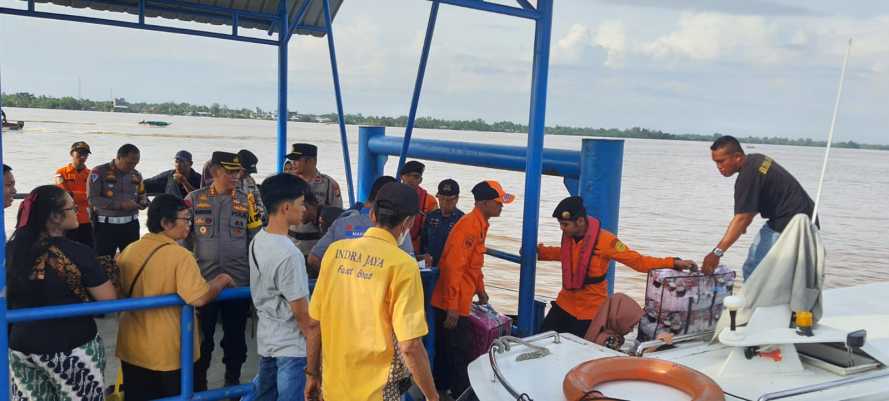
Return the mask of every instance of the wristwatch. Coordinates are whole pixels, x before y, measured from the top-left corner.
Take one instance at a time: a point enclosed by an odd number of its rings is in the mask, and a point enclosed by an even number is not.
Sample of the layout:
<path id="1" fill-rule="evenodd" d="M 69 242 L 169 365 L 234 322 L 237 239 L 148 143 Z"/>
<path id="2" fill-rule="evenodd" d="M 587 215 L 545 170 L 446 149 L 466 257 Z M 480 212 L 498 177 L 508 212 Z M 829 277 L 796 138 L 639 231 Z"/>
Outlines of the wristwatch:
<path id="1" fill-rule="evenodd" d="M 710 252 L 712 253 L 716 256 L 720 258 L 724 256 L 724 251 L 721 249 L 717 247 Z"/>

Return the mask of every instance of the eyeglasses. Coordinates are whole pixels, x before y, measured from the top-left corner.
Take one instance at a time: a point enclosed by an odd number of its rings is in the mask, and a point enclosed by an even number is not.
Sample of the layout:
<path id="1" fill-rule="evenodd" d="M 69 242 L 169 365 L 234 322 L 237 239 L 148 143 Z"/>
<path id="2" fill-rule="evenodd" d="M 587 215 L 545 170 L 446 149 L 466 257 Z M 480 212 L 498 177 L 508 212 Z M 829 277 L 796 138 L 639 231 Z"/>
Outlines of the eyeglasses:
<path id="1" fill-rule="evenodd" d="M 186 225 L 190 225 L 189 226 L 193 224 L 193 221 L 191 217 L 177 217 L 176 220 L 184 220 Z"/>
<path id="2" fill-rule="evenodd" d="M 68 211 L 72 211 L 76 213 L 77 209 L 78 209 L 76 205 L 71 207 L 61 209 L 61 210 L 63 213 Z"/>

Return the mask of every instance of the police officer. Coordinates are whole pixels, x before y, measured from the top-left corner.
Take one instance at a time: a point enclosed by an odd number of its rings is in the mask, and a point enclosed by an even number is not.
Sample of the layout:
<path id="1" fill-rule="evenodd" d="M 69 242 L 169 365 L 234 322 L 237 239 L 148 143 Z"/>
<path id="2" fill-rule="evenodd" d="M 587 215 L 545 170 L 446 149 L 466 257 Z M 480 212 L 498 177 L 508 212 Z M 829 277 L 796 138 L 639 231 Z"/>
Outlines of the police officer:
<path id="1" fill-rule="evenodd" d="M 238 188 L 247 194 L 255 204 L 260 217 L 263 222 L 267 221 L 268 215 L 265 207 L 262 201 L 260 193 L 259 186 L 251 175 L 257 173 L 258 158 L 254 153 L 245 149 L 238 151 L 238 156 L 242 166 L 242 172 L 238 184 Z"/>
<path id="2" fill-rule="evenodd" d="M 210 164 L 210 173 L 214 181 L 210 186 L 201 188 L 189 194 L 186 199 L 190 201 L 194 222 L 189 239 L 204 278 L 210 281 L 223 272 L 231 276 L 235 286 L 241 287 L 249 285 L 248 245 L 253 235 L 262 225 L 256 206 L 249 196 L 237 187 L 242 168 L 238 154 L 224 152 L 213 152 Z M 196 364 L 195 373 L 195 387 L 199 392 L 207 389 L 207 374 L 214 347 L 214 335 L 217 322 L 221 317 L 224 334 L 221 343 L 224 354 L 223 359 L 225 366 L 225 385 L 239 384 L 241 367 L 246 360 L 247 345 L 245 336 L 246 320 L 249 312 L 250 300 L 230 300 L 210 304 L 198 309 L 202 338 L 200 358 Z"/>
<path id="3" fill-rule="evenodd" d="M 93 230 L 89 213 L 89 205 L 87 191 L 87 184 L 91 171 L 85 164 L 91 152 L 89 145 L 85 142 L 79 141 L 72 144 L 69 153 L 72 162 L 56 170 L 55 180 L 57 185 L 70 193 L 77 207 L 78 228 L 66 232 L 66 236 L 70 239 L 84 244 L 93 248 Z"/>
<path id="4" fill-rule="evenodd" d="M 432 266 L 437 266 L 450 231 L 464 214 L 457 206 L 460 190 L 459 185 L 454 179 L 445 179 L 439 183 L 436 196 L 438 200 L 439 208 L 428 213 L 421 231 L 421 237 L 419 254 L 426 256 L 426 262 Z"/>
<path id="5" fill-rule="evenodd" d="M 135 145 L 125 144 L 118 149 L 116 158 L 110 162 L 93 168 L 88 180 L 88 201 L 93 214 L 96 253 L 100 256 L 114 256 L 116 252 L 139 239 L 138 212 L 148 206 L 141 174 L 135 168 L 140 160 L 140 151 Z"/>
<path id="6" fill-rule="evenodd" d="M 361 237 L 369 228 L 375 226 L 370 217 L 370 213 L 373 208 L 377 194 L 385 185 L 397 181 L 392 176 L 381 176 L 374 181 L 367 202 L 361 205 L 360 209 L 351 209 L 344 212 L 334 221 L 324 235 L 312 248 L 309 254 L 307 267 L 311 278 L 317 276 L 322 259 L 329 246 L 336 241 Z M 414 256 L 414 251 L 409 236 L 403 239 L 398 245 L 405 253 Z"/>
<path id="7" fill-rule="evenodd" d="M 291 152 L 285 156 L 292 161 L 292 168 L 294 173 L 308 183 L 311 192 L 314 197 L 315 202 L 308 204 L 304 219 L 308 222 L 291 228 L 291 235 L 302 252 L 307 255 L 321 237 L 321 230 L 316 221 L 320 210 L 328 206 L 342 207 L 343 203 L 340 188 L 337 182 L 329 176 L 318 171 L 317 166 L 317 146 L 305 143 L 293 143 Z"/>

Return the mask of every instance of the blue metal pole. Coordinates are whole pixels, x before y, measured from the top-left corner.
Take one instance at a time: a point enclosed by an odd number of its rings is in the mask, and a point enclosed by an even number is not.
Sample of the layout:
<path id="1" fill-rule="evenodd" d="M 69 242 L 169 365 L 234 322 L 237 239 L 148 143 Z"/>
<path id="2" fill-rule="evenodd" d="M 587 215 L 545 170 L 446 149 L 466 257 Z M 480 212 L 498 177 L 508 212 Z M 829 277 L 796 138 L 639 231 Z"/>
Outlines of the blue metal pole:
<path id="1" fill-rule="evenodd" d="M 380 156 L 372 151 L 369 144 L 372 138 L 381 137 L 385 137 L 385 127 L 363 126 L 359 128 L 359 134 L 358 177 L 358 199 L 362 202 L 366 202 L 370 192 L 373 183 L 377 178 L 383 174 L 383 165 L 387 156 Z"/>
<path id="2" fill-rule="evenodd" d="M 618 231 L 621 181 L 624 141 L 607 139 L 583 139 L 581 155 L 581 171 L 579 183 L 579 195 L 583 198 L 585 207 L 589 213 L 599 219 L 603 228 L 617 235 Z M 613 260 L 609 265 L 609 269 L 607 277 L 609 294 L 613 294 L 615 267 Z"/>
<path id="3" fill-rule="evenodd" d="M 511 146 L 477 143 L 420 139 L 411 140 L 408 156 L 426 160 L 440 161 L 449 163 L 508 170 L 524 172 L 527 164 L 527 149 L 523 146 Z M 580 172 L 580 152 L 560 149 L 543 149 L 543 175 L 568 177 L 572 179 L 578 179 Z M 367 143 L 370 152 L 376 155 L 401 155 L 402 138 L 381 135 L 370 138 Z"/>
<path id="4" fill-rule="evenodd" d="M 279 17 L 278 46 L 278 107 L 277 130 L 277 170 L 279 173 L 283 171 L 287 149 L 287 135 L 288 107 L 287 103 L 288 61 L 289 20 L 287 12 L 287 0 L 280 0 L 278 9 Z"/>
<path id="5" fill-rule="evenodd" d="M 431 5 L 430 14 L 428 20 L 426 33 L 416 80 L 409 115 L 406 124 L 401 153 L 399 159 L 394 175 L 398 179 L 400 180 L 399 172 L 404 164 L 407 156 L 415 121 L 427 64 L 436 23 L 439 4 L 438 0 L 434 0 Z"/>
<path id="6" fill-rule="evenodd" d="M 7 307 L 6 268 L 5 258 L 6 260 L 5 246 L 0 246 L 0 349 L 4 356 L 2 364 L 0 368 L 0 397 L 8 396 L 9 392 L 9 359 L 8 336 Z M 0 209 L 0 244 L 6 244 L 5 223 L 5 213 L 4 209 Z M 2 124 L 0 124 L 0 164 L 3 164 L 3 139 Z M 5 174 L 0 174 L 0 188 L 5 188 Z M 2 74 L 0 74 L 0 93 L 2 93 Z M 0 99 L 0 109 L 2 109 L 2 99 Z"/>
<path id="7" fill-rule="evenodd" d="M 180 396 L 183 401 L 187 401 L 191 399 L 193 395 L 193 385 L 194 381 L 193 377 L 194 359 L 194 308 L 190 305 L 185 305 L 181 307 L 180 328 L 180 364 L 181 368 L 180 389 Z"/>
<path id="8" fill-rule="evenodd" d="M 540 16 L 535 25 L 535 40 L 531 100 L 525 181 L 522 244 L 522 261 L 520 277 L 518 317 L 519 321 L 518 327 L 521 335 L 531 335 L 536 328 L 534 313 L 535 281 L 536 267 L 540 190 L 542 167 L 549 60 L 552 14 L 552 0 L 539 0 L 537 5 Z"/>
<path id="9" fill-rule="evenodd" d="M 349 203 L 350 206 L 354 205 L 355 199 L 347 134 L 346 130 L 343 104 L 339 78 L 333 33 L 332 20 L 330 12 L 330 0 L 323 0 L 323 9 L 326 25 L 332 76 L 333 80 L 338 116 L 338 123 L 340 131 L 340 138 L 343 156 L 344 166 L 344 170 L 346 178 Z"/>

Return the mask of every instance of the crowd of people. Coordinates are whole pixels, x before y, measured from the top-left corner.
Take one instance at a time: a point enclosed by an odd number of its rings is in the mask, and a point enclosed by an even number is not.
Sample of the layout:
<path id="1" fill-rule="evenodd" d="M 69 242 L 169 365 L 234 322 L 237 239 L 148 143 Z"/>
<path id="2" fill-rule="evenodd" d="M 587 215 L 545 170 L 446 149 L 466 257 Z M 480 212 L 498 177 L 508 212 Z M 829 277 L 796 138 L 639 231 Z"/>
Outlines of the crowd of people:
<path id="1" fill-rule="evenodd" d="M 428 400 L 457 399 L 469 388 L 468 368 L 472 338 L 469 319 L 473 303 L 488 304 L 483 268 L 489 224 L 516 198 L 494 180 L 482 180 L 471 188 L 474 207 L 466 214 L 457 207 L 462 188 L 454 178 L 441 181 L 434 196 L 422 186 L 425 164 L 412 159 L 399 170 L 399 177 L 381 176 L 373 184 L 366 200 L 345 211 L 338 182 L 317 169 L 318 148 L 312 144 L 294 143 L 283 172 L 266 178 L 259 184 L 253 179 L 259 159 L 252 151 L 214 152 L 200 174 L 194 170 L 191 152 L 176 152 L 172 169 L 146 179 L 137 171 L 141 151 L 132 144 L 121 145 L 113 161 L 89 169 L 90 146 L 81 140 L 70 147 L 71 163 L 57 170 L 56 185 L 37 186 L 20 204 L 15 231 L 5 246 L 10 309 L 171 294 L 196 307 L 200 335 L 194 337 L 194 391 L 205 391 L 217 326 L 221 325 L 225 385 L 239 384 L 247 354 L 246 325 L 252 309 L 257 315 L 256 341 L 259 360 L 256 393 L 257 400 L 396 400 L 414 384 Z M 552 213 L 563 233 L 560 246 L 538 245 L 538 259 L 562 262 L 563 286 L 540 328 L 583 335 L 608 296 L 606 272 L 612 259 L 643 273 L 658 268 L 692 269 L 696 262 L 673 257 L 649 257 L 632 250 L 614 234 L 604 229 L 579 196 L 563 199 Z M 104 348 L 92 316 L 13 323 L 9 329 L 11 400 L 104 400 Z M 744 267 L 745 279 L 766 253 L 790 217 L 797 213 L 812 214 L 812 201 L 796 180 L 770 157 L 745 154 L 736 139 L 723 136 L 711 148 L 713 161 L 726 178 L 740 172 L 735 189 L 736 215 L 718 246 L 704 258 L 703 269 L 711 272 L 722 255 L 744 231 L 757 211 L 769 220 L 757 236 Z M 126 400 L 147 400 L 180 394 L 179 307 L 128 311 L 120 315 L 116 353 L 121 362 Z M 441 269 L 430 300 L 437 332 L 435 360 L 431 363 L 421 340 L 428 332 L 421 267 Z M 4 164 L 4 207 L 10 207 L 16 191 L 13 169 Z M 214 300 L 227 287 L 249 287 L 251 299 Z M 147 234 L 140 236 L 139 212 L 147 208 Z M 310 294 L 309 279 L 318 279 Z"/>

